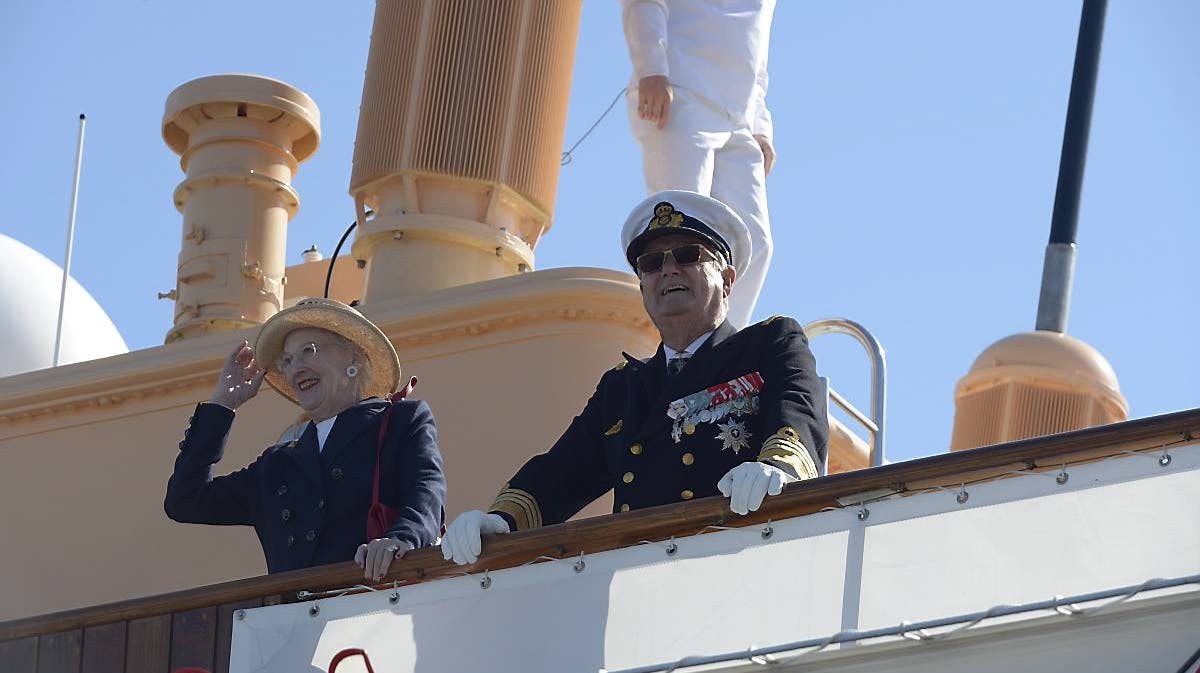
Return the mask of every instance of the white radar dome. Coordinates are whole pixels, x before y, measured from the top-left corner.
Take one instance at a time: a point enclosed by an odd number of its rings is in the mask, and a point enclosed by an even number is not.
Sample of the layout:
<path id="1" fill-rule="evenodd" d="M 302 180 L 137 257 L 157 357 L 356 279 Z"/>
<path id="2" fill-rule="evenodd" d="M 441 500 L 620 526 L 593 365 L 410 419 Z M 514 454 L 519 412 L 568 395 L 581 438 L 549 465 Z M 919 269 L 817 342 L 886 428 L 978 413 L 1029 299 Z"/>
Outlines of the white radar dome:
<path id="1" fill-rule="evenodd" d="M 62 279 L 62 268 L 35 250 L 10 237 L 0 234 L 0 306 L 3 318 L 0 322 L 0 378 L 52 366 Z M 68 282 L 59 364 L 67 364 L 106 357 L 129 352 L 125 342 L 107 314 L 83 287 L 72 278 Z"/>

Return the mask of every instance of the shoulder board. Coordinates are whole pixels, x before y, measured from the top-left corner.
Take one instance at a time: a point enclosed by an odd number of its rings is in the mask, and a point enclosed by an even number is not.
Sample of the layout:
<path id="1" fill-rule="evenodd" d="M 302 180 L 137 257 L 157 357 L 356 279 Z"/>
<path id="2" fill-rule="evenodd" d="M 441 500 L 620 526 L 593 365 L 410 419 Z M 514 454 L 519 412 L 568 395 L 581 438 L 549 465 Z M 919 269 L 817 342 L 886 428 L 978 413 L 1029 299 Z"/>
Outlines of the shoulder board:
<path id="1" fill-rule="evenodd" d="M 787 317 L 783 315 L 774 315 L 760 322 L 761 325 L 766 326 L 779 319 Z"/>
<path id="2" fill-rule="evenodd" d="M 627 360 L 622 360 L 615 365 L 615 366 L 610 369 L 613 371 L 620 371 L 625 368 L 627 364 Z"/>

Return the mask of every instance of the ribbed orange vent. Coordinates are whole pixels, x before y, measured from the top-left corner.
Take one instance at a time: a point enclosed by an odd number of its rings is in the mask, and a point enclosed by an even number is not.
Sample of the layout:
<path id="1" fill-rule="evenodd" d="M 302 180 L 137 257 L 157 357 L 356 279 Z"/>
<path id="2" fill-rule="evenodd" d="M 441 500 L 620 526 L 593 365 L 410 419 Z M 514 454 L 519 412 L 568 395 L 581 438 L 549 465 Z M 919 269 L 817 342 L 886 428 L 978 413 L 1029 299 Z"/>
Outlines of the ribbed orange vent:
<path id="1" fill-rule="evenodd" d="M 1013 385 L 1012 400 L 1015 416 L 1022 421 L 1019 426 L 1012 428 L 1014 439 L 1057 433 L 1083 427 L 1089 427 L 1096 424 L 1098 420 L 1092 410 L 1092 402 L 1087 395 L 1077 392 L 1039 389 L 1028 385 Z"/>
<path id="2" fill-rule="evenodd" d="M 1117 421 L 1123 419 L 1114 414 L 1111 418 L 1090 394 L 1073 391 L 1041 388 L 1026 384 L 1010 382 L 1001 386 L 966 396 L 958 401 L 958 415 L 971 421 L 956 424 L 951 446 L 955 448 L 971 448 L 995 443 L 1048 435 Z"/>
<path id="3" fill-rule="evenodd" d="M 996 438 L 1002 437 L 1003 420 L 1008 412 L 1005 402 L 1008 392 L 1006 388 L 991 388 L 961 397 L 957 400 L 956 418 L 951 443 L 952 449 L 971 448 L 1002 441 Z M 958 419 L 969 419 L 969 422 L 959 422 Z"/>
<path id="4" fill-rule="evenodd" d="M 371 185 L 403 172 L 461 177 L 506 185 L 549 216 L 553 209 L 581 3 L 575 0 L 392 0 L 377 4 L 351 180 L 351 193 L 357 195 Z M 366 192 L 368 203 L 375 195 Z"/>
<path id="5" fill-rule="evenodd" d="M 527 194 L 549 213 L 553 212 L 562 152 L 569 90 L 571 82 L 580 6 L 575 3 L 552 0 L 538 5 L 554 5 L 559 15 L 553 19 L 531 22 L 527 44 L 528 53 L 522 67 L 517 94 L 517 113 L 512 125 L 513 140 L 512 157 L 529 157 L 528 161 L 510 160 L 507 166 L 509 184 L 520 193 Z M 538 82 L 554 82 L 556 87 L 539 86 Z M 563 29 L 564 24 L 571 25 L 569 30 Z"/>
<path id="6" fill-rule="evenodd" d="M 384 0 L 377 3 L 354 152 L 351 185 L 352 194 L 361 185 L 401 165 L 401 153 L 408 120 L 408 101 L 414 87 L 422 2 L 418 0 Z"/>
<path id="7" fill-rule="evenodd" d="M 1129 407 L 1120 393 L 1116 376 L 1107 362 L 1094 348 L 1075 338 L 1060 333 L 1039 331 L 1012 335 L 997 342 L 984 351 L 959 383 L 956 392 L 956 410 L 950 450 L 959 450 L 1080 429 L 1125 420 Z"/>

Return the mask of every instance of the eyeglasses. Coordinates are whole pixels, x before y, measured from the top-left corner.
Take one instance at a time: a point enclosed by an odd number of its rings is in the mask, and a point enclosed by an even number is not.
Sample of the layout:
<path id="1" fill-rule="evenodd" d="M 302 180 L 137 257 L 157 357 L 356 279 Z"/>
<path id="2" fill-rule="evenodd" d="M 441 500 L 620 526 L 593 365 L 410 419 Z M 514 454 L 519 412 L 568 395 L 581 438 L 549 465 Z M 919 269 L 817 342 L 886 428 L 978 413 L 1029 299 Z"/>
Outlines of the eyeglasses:
<path id="1" fill-rule="evenodd" d="M 636 258 L 636 268 L 640 274 L 657 272 L 662 268 L 668 255 L 680 266 L 685 266 L 718 259 L 708 248 L 701 244 L 695 243 L 680 246 L 664 251 L 656 251 L 643 253 Z"/>
<path id="2" fill-rule="evenodd" d="M 315 342 L 310 342 L 302 345 L 299 351 L 295 353 L 281 353 L 277 359 L 275 365 L 278 370 L 282 371 L 286 371 L 298 365 L 300 362 L 315 359 L 322 348 L 335 345 L 337 344 L 319 344 Z"/>

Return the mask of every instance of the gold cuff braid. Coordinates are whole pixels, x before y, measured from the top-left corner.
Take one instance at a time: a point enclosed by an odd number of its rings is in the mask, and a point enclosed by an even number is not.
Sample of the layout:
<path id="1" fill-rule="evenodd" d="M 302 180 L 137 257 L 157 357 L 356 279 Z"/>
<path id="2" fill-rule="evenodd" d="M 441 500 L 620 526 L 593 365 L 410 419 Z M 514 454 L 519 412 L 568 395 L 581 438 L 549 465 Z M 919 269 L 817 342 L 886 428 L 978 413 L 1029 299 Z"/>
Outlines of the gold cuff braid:
<path id="1" fill-rule="evenodd" d="M 759 462 L 775 461 L 784 463 L 792 467 L 800 479 L 816 478 L 819 474 L 811 455 L 804 445 L 799 440 L 798 435 L 793 428 L 785 426 L 765 440 L 757 458 Z"/>
<path id="2" fill-rule="evenodd" d="M 517 530 L 525 530 L 542 526 L 542 515 L 536 500 L 530 493 L 519 489 L 504 488 L 496 497 L 488 511 L 501 512 L 510 516 L 514 520 Z"/>

